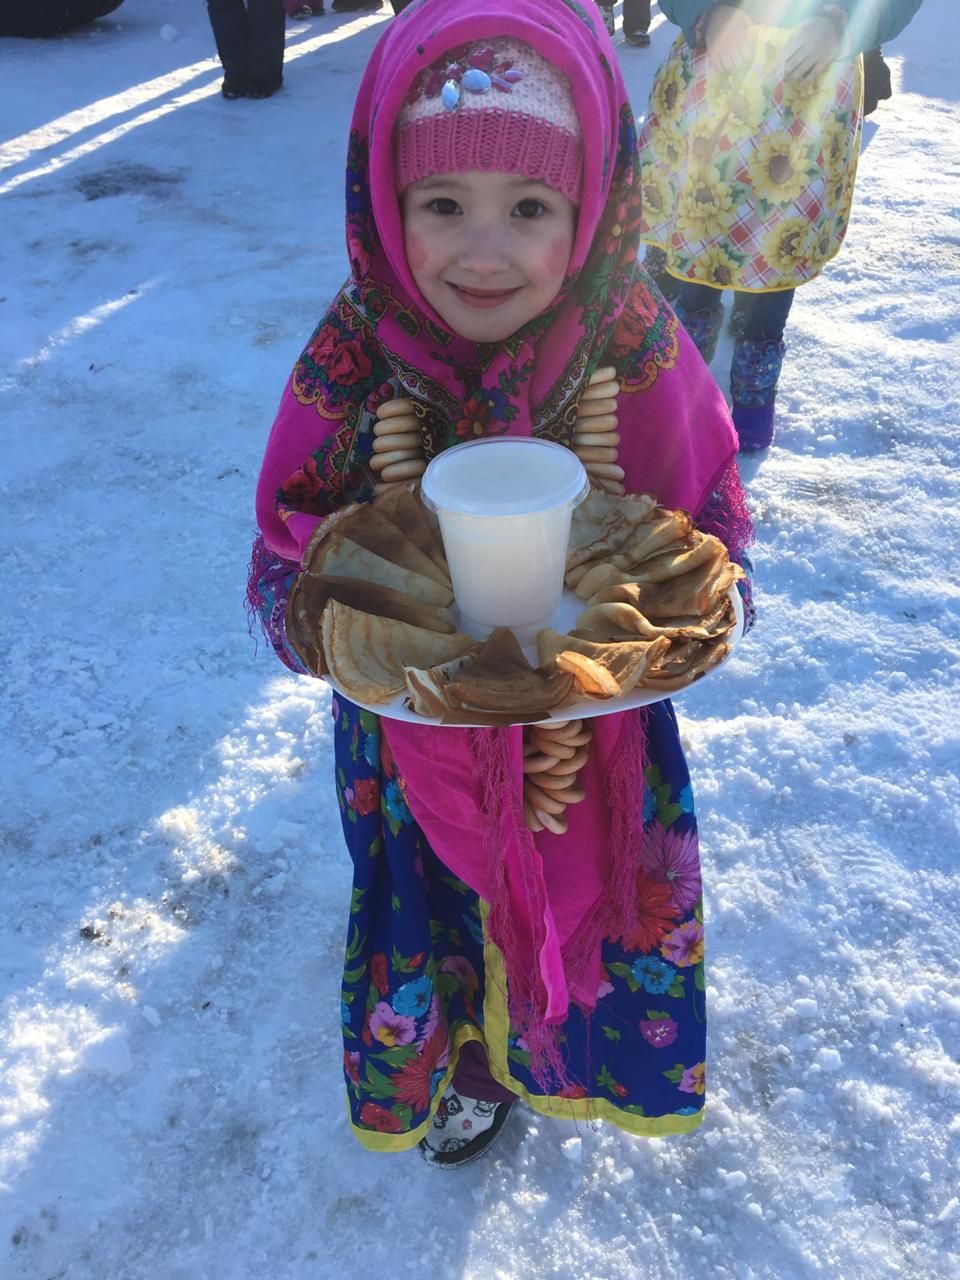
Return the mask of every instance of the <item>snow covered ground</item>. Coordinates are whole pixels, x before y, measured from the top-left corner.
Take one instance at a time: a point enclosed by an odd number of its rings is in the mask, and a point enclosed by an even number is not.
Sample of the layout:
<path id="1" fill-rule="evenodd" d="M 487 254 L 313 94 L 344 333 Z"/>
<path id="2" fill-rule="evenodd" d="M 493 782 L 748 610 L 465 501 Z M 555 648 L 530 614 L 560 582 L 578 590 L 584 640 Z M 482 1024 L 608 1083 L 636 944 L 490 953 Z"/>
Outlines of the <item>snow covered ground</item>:
<path id="1" fill-rule="evenodd" d="M 290 676 L 248 637 L 242 605 L 256 471 L 288 368 L 344 272 L 341 191 L 348 111 L 361 68 L 389 12 L 290 25 L 285 92 L 268 102 L 223 102 L 204 5 L 194 0 L 128 0 L 110 19 L 51 42 L 0 40 L 2 566 L 4 588 L 0 924 L 0 1274 L 13 1280 L 309 1280 L 357 1273 L 496 1280 L 960 1278 L 960 734 L 960 517 L 960 223 L 959 14 L 953 0 L 930 0 L 889 52 L 897 91 L 870 120 L 848 242 L 823 279 L 800 291 L 792 319 L 777 446 L 743 468 L 756 514 L 759 625 L 723 673 L 677 699 L 702 814 L 710 950 L 711 1084 L 707 1124 L 692 1138 L 645 1141 L 518 1116 L 491 1159 L 448 1179 L 408 1156 L 371 1156 L 354 1144 L 345 1123 L 337 1006 L 349 877 L 332 787 L 328 690 Z M 638 112 L 674 30 L 657 14 L 651 51 L 620 50 Z"/>

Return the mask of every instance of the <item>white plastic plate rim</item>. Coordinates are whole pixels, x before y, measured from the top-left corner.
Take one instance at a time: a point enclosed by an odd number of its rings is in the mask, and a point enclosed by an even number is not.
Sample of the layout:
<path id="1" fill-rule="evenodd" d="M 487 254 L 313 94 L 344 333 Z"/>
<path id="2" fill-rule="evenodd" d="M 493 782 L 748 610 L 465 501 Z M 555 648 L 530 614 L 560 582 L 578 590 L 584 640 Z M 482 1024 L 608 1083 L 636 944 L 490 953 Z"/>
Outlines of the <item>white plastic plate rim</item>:
<path id="1" fill-rule="evenodd" d="M 567 705 L 545 718 L 513 721 L 515 725 L 544 724 L 601 716 L 643 707 L 667 699 L 679 696 L 725 666 L 741 637 L 744 619 L 742 601 L 737 586 L 732 586 L 729 593 L 737 620 L 728 637 L 729 651 L 722 662 L 683 689 L 661 694 L 642 687 L 616 698 L 607 699 L 583 698 Z M 414 712 L 408 704 L 409 695 L 404 693 L 384 702 L 377 703 L 360 701 L 344 690 L 330 674 L 324 677 L 337 694 L 362 708 L 388 718 L 410 723 L 455 728 L 490 727 L 481 723 L 459 722 L 455 725 L 444 725 L 440 718 L 427 717 Z M 576 617 L 587 606 L 573 591 L 566 590 L 553 620 L 557 630 L 568 631 L 574 626 Z M 536 651 L 524 650 L 534 664 L 537 660 Z"/>

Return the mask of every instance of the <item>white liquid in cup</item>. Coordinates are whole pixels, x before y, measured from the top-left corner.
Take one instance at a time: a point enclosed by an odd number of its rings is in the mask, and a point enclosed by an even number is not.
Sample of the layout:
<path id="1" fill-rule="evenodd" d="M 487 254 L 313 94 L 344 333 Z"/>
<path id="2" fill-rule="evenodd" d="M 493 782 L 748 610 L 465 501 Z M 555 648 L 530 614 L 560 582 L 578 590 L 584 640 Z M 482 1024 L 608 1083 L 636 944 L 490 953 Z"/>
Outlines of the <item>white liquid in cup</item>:
<path id="1" fill-rule="evenodd" d="M 481 638 L 498 626 L 514 628 L 523 644 L 549 622 L 560 601 L 573 508 L 587 495 L 589 482 L 582 463 L 569 448 L 535 438 L 507 437 L 474 441 L 448 449 L 431 461 L 423 476 L 421 492 L 425 503 L 437 513 L 462 630 Z"/>

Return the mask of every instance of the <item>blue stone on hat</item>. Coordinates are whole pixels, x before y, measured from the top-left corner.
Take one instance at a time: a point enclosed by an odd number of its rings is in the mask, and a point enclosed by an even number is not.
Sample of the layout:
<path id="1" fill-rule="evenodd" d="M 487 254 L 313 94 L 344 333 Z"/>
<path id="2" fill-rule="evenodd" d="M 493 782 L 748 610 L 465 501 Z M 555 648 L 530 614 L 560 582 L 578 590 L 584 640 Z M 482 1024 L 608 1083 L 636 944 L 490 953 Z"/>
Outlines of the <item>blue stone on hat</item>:
<path id="1" fill-rule="evenodd" d="M 453 80 L 448 80 L 443 85 L 441 91 L 441 99 L 444 109 L 448 111 L 454 111 L 459 103 L 461 94 L 459 85 Z"/>
<path id="2" fill-rule="evenodd" d="M 491 77 L 484 71 L 478 68 L 468 68 L 463 74 L 461 82 L 464 88 L 474 94 L 484 94 L 490 90 L 492 83 Z"/>

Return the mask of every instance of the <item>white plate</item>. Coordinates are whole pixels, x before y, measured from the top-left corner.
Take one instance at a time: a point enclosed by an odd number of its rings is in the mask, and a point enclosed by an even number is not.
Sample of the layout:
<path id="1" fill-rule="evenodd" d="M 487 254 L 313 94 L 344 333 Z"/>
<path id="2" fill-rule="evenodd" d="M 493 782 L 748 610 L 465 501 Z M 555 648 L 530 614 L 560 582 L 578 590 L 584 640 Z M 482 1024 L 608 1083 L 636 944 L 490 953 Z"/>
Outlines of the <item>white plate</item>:
<path id="1" fill-rule="evenodd" d="M 684 689 L 662 694 L 642 687 L 616 698 L 602 699 L 584 697 L 543 718 L 513 721 L 518 725 L 530 723 L 544 724 L 599 716 L 646 706 L 683 693 Z M 330 674 L 323 676 L 336 692 L 356 705 L 388 718 L 418 724 L 443 725 L 442 719 L 420 715 L 411 709 L 407 692 L 387 701 L 377 703 L 361 701 L 345 690 Z M 572 590 L 565 590 L 560 604 L 549 625 L 562 634 L 575 627 L 577 618 L 587 606 Z M 729 592 L 737 620 L 726 639 L 730 649 L 724 660 L 700 678 L 705 679 L 724 665 L 738 642 L 742 632 L 744 616 L 739 592 L 734 585 Z M 538 664 L 538 655 L 535 646 L 523 646 L 525 654 L 534 665 Z M 446 665 L 446 670 L 454 672 L 465 659 L 458 659 Z M 458 722 L 454 727 L 488 727 L 481 723 Z"/>

